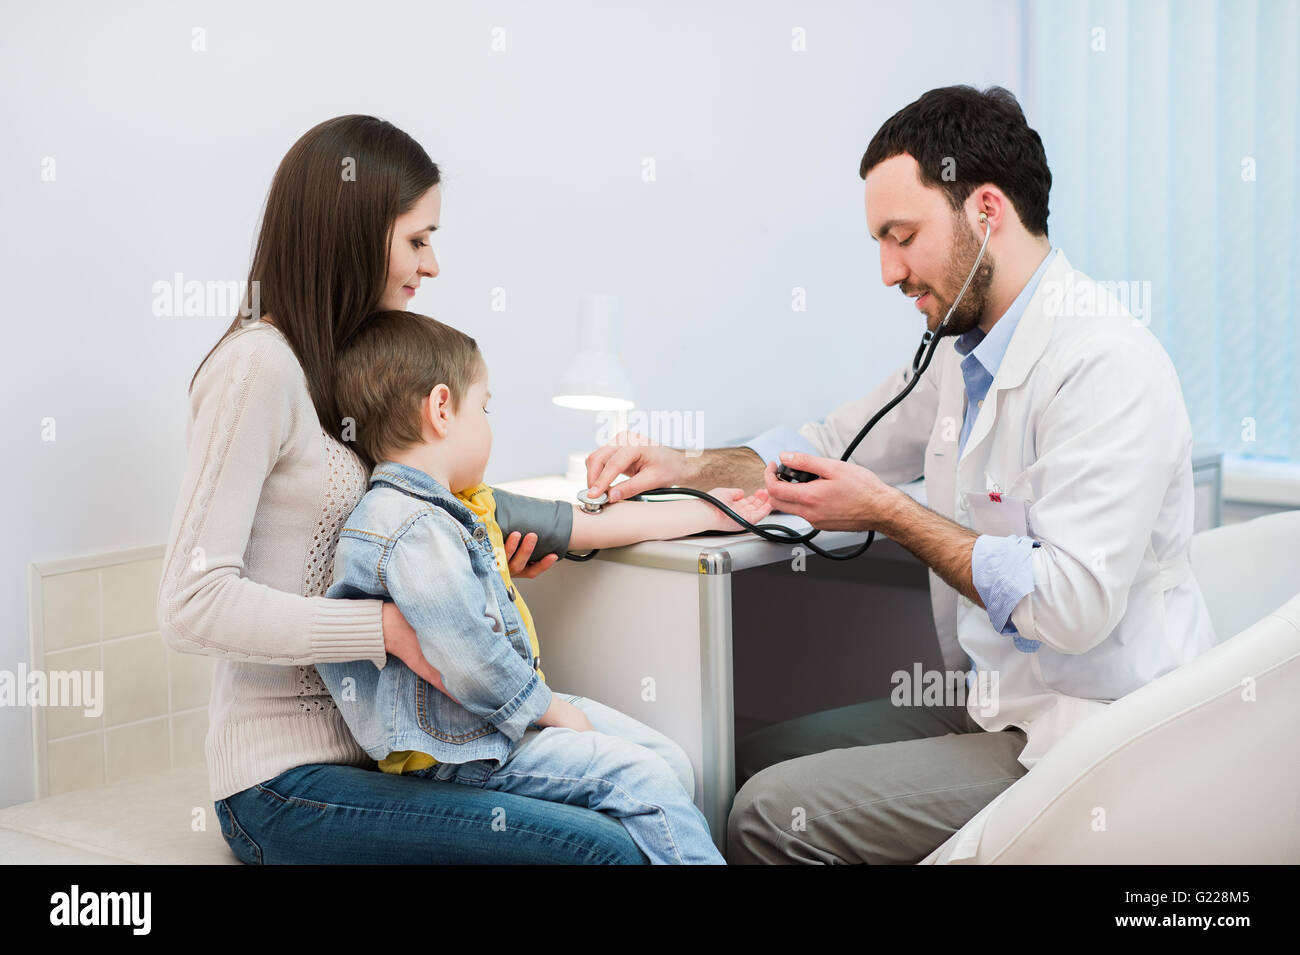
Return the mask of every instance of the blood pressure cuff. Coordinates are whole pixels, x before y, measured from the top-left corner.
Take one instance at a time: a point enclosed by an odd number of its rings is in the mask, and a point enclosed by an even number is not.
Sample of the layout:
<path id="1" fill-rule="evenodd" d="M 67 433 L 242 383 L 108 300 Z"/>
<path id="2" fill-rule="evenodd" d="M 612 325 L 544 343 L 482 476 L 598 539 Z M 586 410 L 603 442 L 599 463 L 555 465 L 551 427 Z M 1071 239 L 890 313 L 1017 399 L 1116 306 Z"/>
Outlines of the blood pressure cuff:
<path id="1" fill-rule="evenodd" d="M 517 530 L 523 536 L 530 532 L 536 533 L 538 538 L 531 560 L 538 560 L 551 553 L 566 554 L 571 539 L 573 518 L 573 505 L 565 502 L 539 499 L 511 493 L 494 487 L 491 492 L 495 503 L 495 518 L 502 531 L 503 540 Z"/>

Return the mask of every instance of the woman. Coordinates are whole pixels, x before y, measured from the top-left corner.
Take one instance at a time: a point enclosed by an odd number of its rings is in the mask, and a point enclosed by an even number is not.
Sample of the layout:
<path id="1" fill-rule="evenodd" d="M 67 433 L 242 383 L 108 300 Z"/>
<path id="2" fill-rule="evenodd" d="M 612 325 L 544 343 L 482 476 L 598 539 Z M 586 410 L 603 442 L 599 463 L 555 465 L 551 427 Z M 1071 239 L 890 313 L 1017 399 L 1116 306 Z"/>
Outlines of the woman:
<path id="1" fill-rule="evenodd" d="M 405 308 L 422 280 L 439 275 L 429 240 L 440 219 L 439 169 L 416 142 L 386 121 L 356 114 L 322 122 L 294 144 L 274 174 L 241 313 L 206 357 L 192 379 L 187 468 L 173 517 L 159 594 L 159 627 L 172 648 L 216 656 L 206 748 L 211 790 L 224 838 L 245 863 L 640 863 L 644 858 L 618 821 L 591 810 L 459 785 L 381 773 L 354 740 L 314 668 L 319 661 L 369 660 L 382 667 L 390 653 L 437 686 L 442 679 L 422 655 L 414 632 L 391 602 L 326 599 L 339 527 L 366 489 L 369 472 L 351 448 L 332 437 L 346 433 L 332 387 L 336 349 L 376 309 Z M 532 578 L 559 558 L 552 555 L 526 570 L 536 537 L 512 534 L 506 548 L 512 574 Z"/>

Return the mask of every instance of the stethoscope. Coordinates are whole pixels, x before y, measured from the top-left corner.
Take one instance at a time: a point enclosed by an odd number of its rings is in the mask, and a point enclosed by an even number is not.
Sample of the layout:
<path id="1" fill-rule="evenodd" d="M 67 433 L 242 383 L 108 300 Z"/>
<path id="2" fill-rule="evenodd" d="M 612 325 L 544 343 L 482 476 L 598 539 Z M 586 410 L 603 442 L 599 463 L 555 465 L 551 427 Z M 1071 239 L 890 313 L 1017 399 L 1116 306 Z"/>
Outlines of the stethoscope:
<path id="1" fill-rule="evenodd" d="M 933 333 L 926 329 L 912 362 L 913 375 L 905 388 L 878 411 L 863 427 L 841 455 L 840 461 L 847 461 L 856 448 L 876 424 L 911 392 L 929 366 L 943 332 L 974 278 L 981 263 L 991 235 L 991 224 L 986 213 L 981 212 L 978 219 L 985 224 L 985 233 L 979 252 L 966 280 L 945 316 Z M 751 524 L 719 500 L 704 492 L 691 488 L 653 488 L 625 500 L 644 500 L 653 495 L 686 495 L 708 501 L 744 528 L 762 538 L 775 543 L 806 545 L 812 552 L 832 560 L 850 560 L 862 555 L 873 544 L 875 531 L 871 530 L 862 545 L 848 554 L 836 554 L 822 549 L 811 540 L 822 531 L 815 529 L 801 534 L 781 524 Z M 792 483 L 805 483 L 818 479 L 816 474 L 780 465 L 776 473 L 777 479 Z M 608 501 L 608 494 L 602 494 L 591 499 L 585 490 L 576 495 L 579 504 L 586 513 L 598 513 Z M 600 551 L 593 550 L 583 554 L 565 553 L 567 558 L 573 560 L 589 560 Z M 730 536 L 741 531 L 709 531 L 704 534 Z"/>

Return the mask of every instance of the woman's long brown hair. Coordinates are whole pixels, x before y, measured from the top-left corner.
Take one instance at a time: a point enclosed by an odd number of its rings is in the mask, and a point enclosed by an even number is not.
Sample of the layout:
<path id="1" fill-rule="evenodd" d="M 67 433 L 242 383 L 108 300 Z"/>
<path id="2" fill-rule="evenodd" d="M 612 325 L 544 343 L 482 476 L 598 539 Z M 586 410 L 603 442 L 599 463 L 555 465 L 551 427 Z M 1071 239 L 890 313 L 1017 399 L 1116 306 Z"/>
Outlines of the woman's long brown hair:
<path id="1" fill-rule="evenodd" d="M 333 383 L 337 351 L 380 305 L 387 278 L 388 258 L 394 221 L 440 181 L 440 171 L 417 141 L 386 121 L 367 115 L 346 115 L 322 122 L 303 135 L 290 149 L 276 170 L 266 202 L 241 312 L 201 362 L 190 383 L 191 391 L 199 370 L 230 333 L 269 314 L 294 351 L 302 367 L 323 430 L 336 436 L 342 425 Z"/>

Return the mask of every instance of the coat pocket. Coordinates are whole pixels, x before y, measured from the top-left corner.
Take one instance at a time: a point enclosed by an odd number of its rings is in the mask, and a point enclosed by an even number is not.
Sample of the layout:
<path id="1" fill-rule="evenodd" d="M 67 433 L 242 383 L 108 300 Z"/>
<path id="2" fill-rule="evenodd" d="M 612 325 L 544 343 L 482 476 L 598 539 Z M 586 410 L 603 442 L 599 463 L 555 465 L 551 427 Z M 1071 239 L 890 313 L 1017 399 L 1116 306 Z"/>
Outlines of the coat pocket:
<path id="1" fill-rule="evenodd" d="M 1027 516 L 1029 503 L 1022 498 L 984 491 L 967 491 L 962 494 L 970 515 L 971 529 L 979 534 L 999 537 L 1012 536 L 1028 536 Z"/>

